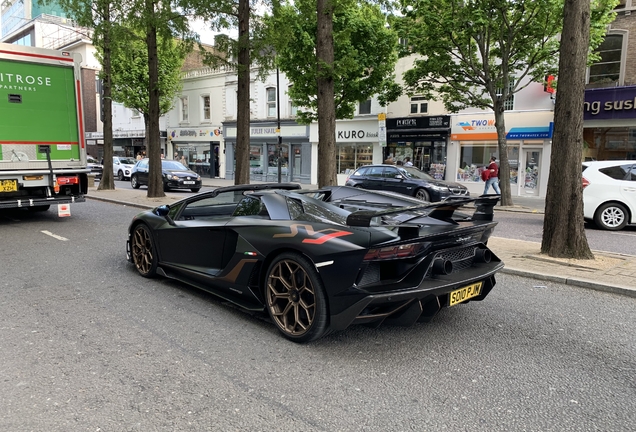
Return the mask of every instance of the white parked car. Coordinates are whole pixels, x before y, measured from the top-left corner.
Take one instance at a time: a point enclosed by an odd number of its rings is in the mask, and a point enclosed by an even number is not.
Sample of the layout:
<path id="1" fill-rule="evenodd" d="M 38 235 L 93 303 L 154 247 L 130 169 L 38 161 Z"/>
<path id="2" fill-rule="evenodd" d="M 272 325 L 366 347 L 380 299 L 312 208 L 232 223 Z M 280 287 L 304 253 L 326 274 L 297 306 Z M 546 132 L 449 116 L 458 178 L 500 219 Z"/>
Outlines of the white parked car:
<path id="1" fill-rule="evenodd" d="M 113 173 L 117 179 L 121 181 L 130 178 L 133 167 L 137 161 L 131 157 L 127 157 L 113 156 Z"/>
<path id="2" fill-rule="evenodd" d="M 583 186 L 584 216 L 586 220 L 593 221 L 600 228 L 610 230 L 619 230 L 628 225 L 636 224 L 636 161 L 595 161 L 583 163 Z"/>

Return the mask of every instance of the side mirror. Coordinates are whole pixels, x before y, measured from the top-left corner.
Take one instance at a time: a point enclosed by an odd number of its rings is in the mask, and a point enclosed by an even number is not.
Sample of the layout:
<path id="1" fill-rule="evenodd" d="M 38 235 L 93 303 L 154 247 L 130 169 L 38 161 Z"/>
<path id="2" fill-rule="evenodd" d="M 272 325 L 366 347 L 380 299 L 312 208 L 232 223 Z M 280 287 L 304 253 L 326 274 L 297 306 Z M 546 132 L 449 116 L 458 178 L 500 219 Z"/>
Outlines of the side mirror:
<path id="1" fill-rule="evenodd" d="M 162 205 L 156 208 L 156 213 L 159 217 L 160 216 L 164 217 L 168 215 L 170 208 L 168 205 Z"/>
<path id="2" fill-rule="evenodd" d="M 398 174 L 394 177 L 397 179 L 402 180 L 404 179 L 403 175 L 399 174 Z"/>

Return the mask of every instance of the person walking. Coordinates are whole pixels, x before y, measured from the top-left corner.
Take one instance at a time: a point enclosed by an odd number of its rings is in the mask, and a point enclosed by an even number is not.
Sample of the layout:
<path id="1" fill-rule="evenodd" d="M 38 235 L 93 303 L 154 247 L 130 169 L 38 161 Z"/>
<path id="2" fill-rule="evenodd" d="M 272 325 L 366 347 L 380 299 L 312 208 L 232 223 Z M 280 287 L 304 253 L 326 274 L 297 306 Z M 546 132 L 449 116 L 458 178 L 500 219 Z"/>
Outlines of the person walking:
<path id="1" fill-rule="evenodd" d="M 413 165 L 411 161 L 411 159 L 410 157 L 406 157 L 404 160 L 404 166 L 410 167 L 414 166 Z"/>
<path id="2" fill-rule="evenodd" d="M 499 186 L 499 180 L 498 178 L 499 168 L 496 162 L 496 157 L 492 156 L 490 159 L 490 163 L 486 169 L 489 171 L 489 175 L 485 183 L 484 194 L 485 195 L 487 194 L 491 184 L 496 194 L 500 195 L 501 193 Z"/>
<path id="3" fill-rule="evenodd" d="M 390 155 L 385 159 L 384 164 L 396 165 L 392 155 Z"/>

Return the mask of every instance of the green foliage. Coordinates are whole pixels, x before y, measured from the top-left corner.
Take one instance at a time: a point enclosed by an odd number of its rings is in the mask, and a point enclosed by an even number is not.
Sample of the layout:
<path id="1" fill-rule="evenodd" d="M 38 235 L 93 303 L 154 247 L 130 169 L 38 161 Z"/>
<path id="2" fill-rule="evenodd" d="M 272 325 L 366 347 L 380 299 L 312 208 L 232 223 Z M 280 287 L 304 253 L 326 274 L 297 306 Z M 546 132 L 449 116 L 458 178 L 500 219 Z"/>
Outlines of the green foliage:
<path id="1" fill-rule="evenodd" d="M 434 99 L 438 93 L 449 112 L 456 112 L 467 107 L 494 109 L 494 101 L 499 93 L 502 100 L 519 91 L 532 82 L 542 82 L 547 74 L 556 75 L 558 67 L 559 36 L 563 23 L 563 0 L 477 0 L 473 1 L 455 0 L 401 0 L 402 16 L 392 18 L 392 23 L 400 36 L 408 40 L 408 46 L 403 49 L 401 55 L 419 54 L 411 70 L 407 71 L 404 77 L 409 93 L 421 94 Z M 597 46 L 603 39 L 607 23 L 613 19 L 611 11 L 615 0 L 594 0 L 592 39 Z M 511 77 L 514 85 L 509 86 Z"/>
<path id="2" fill-rule="evenodd" d="M 113 86 L 112 93 L 113 100 L 147 115 L 149 111 L 149 93 L 148 56 L 147 46 L 141 33 L 120 27 L 111 47 L 111 74 Z M 181 69 L 189 47 L 184 44 L 171 38 L 166 39 L 160 38 L 158 43 L 160 115 L 166 114 L 172 107 L 176 96 L 181 90 Z"/>
<path id="3" fill-rule="evenodd" d="M 382 104 L 398 99 L 401 90 L 394 80 L 394 69 L 397 58 L 397 34 L 386 26 L 386 20 L 379 7 L 363 2 L 341 3 L 336 7 L 333 20 L 333 30 L 335 61 L 333 67 L 326 68 L 335 82 L 336 106 L 336 118 L 353 118 L 357 102 L 366 100 L 377 94 Z M 317 99 L 317 79 L 318 69 L 316 59 L 316 0 L 299 0 L 282 5 L 275 5 L 272 15 L 265 18 L 268 40 L 275 49 L 277 66 L 282 70 L 293 85 L 289 91 L 289 95 L 295 105 L 300 107 L 297 114 L 299 121 L 308 123 L 316 119 Z"/>

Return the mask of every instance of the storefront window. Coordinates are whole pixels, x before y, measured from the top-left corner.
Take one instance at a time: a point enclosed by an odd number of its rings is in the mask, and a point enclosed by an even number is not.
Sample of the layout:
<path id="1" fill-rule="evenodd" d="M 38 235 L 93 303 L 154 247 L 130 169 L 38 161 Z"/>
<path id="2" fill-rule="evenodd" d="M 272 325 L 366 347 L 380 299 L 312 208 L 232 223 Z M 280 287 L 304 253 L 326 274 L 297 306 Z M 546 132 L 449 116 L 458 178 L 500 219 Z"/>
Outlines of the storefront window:
<path id="1" fill-rule="evenodd" d="M 361 166 L 371 164 L 373 156 L 373 147 L 371 144 L 355 143 L 349 143 L 347 144 L 339 144 L 337 148 L 337 172 L 341 174 L 346 174 L 356 169 Z"/>
<path id="2" fill-rule="evenodd" d="M 278 171 L 278 152 L 277 145 L 273 144 L 268 144 L 268 175 L 277 175 Z M 288 172 L 289 148 L 287 144 L 282 144 L 280 150 L 281 174 L 286 176 Z"/>
<path id="3" fill-rule="evenodd" d="M 636 128 L 620 127 L 612 128 L 588 128 L 584 129 L 584 143 L 583 156 L 585 161 L 600 160 L 632 160 L 636 159 Z"/>
<path id="4" fill-rule="evenodd" d="M 262 176 L 263 172 L 262 147 L 263 146 L 250 146 L 250 174 L 252 175 L 256 174 Z"/>
<path id="5" fill-rule="evenodd" d="M 462 144 L 460 158 L 460 166 L 458 170 L 457 177 L 457 181 L 474 182 L 481 182 L 481 173 L 485 167 L 489 164 L 490 158 L 493 155 L 497 157 L 499 163 L 499 151 L 497 143 L 487 143 L 479 145 L 475 145 L 471 143 Z M 518 181 L 518 172 L 519 150 L 518 146 L 508 144 L 508 158 L 510 170 L 510 182 L 515 185 Z"/>

